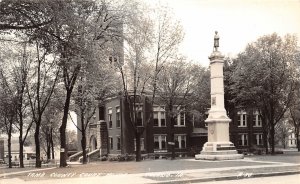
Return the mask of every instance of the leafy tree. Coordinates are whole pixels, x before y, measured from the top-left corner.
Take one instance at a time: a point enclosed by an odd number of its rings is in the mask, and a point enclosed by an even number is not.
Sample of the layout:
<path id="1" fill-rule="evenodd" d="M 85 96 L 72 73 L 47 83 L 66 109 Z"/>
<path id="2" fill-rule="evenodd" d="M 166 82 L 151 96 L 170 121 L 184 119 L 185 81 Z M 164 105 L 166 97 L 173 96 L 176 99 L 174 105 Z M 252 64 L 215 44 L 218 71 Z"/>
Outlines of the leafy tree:
<path id="1" fill-rule="evenodd" d="M 195 126 L 197 127 L 201 126 L 200 123 L 205 121 L 207 117 L 207 113 L 209 108 L 210 108 L 210 71 L 206 68 L 199 66 L 194 66 L 195 70 L 194 75 L 194 80 L 191 93 L 193 94 L 194 102 L 190 103 L 193 109 L 193 113 L 195 120 Z"/>
<path id="2" fill-rule="evenodd" d="M 284 37 L 280 37 L 276 33 L 264 36 L 247 46 L 244 52 L 240 53 L 237 59 L 237 66 L 232 76 L 232 80 L 234 83 L 231 88 L 232 92 L 235 97 L 233 101 L 237 104 L 246 107 L 256 107 L 262 116 L 264 127 L 270 137 L 271 153 L 275 153 L 275 141 L 274 137 L 276 124 L 282 119 L 285 113 L 290 106 L 293 98 L 292 97 L 296 86 L 294 78 L 295 72 L 293 65 L 295 61 L 295 57 L 297 46 L 297 42 L 295 36 L 287 35 Z M 266 133 L 264 139 L 267 140 Z M 267 146 L 266 141 L 264 146 Z"/>
<path id="3" fill-rule="evenodd" d="M 58 87 L 53 91 L 53 96 L 49 104 L 45 110 L 45 112 L 42 118 L 41 129 L 41 136 L 40 134 L 41 140 L 41 146 L 44 151 L 45 152 L 47 157 L 47 161 L 51 159 L 55 159 L 55 152 L 54 150 L 59 144 L 60 139 L 59 132 L 60 121 L 62 117 L 62 112 L 61 114 L 63 107 L 62 99 L 63 95 L 59 92 L 61 92 Z"/>
<path id="4" fill-rule="evenodd" d="M 291 130 L 292 130 L 291 124 L 288 123 L 288 118 L 283 118 L 281 121 L 276 124 L 275 129 L 275 144 L 280 145 L 281 143 L 284 149 L 285 149 L 287 144 L 287 139 L 290 134 L 291 134 Z"/>
<path id="5" fill-rule="evenodd" d="M 293 103 L 290 107 L 289 110 L 290 119 L 290 123 L 293 128 L 296 139 L 296 143 L 298 151 L 300 151 L 300 139 L 299 135 L 300 127 L 300 101 L 299 99 L 300 95 L 299 91 L 300 93 L 299 86 L 296 91 L 295 89 L 295 93 Z"/>

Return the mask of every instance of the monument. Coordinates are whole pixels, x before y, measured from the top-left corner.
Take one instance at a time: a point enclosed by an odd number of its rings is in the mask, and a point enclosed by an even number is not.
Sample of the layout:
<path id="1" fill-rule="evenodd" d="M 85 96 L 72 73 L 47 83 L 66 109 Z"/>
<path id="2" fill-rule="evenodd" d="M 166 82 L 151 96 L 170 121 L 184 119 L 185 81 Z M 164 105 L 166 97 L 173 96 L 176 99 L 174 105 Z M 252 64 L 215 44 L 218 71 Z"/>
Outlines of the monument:
<path id="1" fill-rule="evenodd" d="M 205 143 L 202 150 L 200 154 L 195 155 L 195 160 L 224 160 L 241 159 L 244 157 L 242 154 L 238 154 L 233 143 L 229 139 L 229 124 L 232 120 L 228 118 L 224 105 L 224 94 L 223 73 L 224 57 L 218 49 L 219 45 L 219 36 L 216 30 L 214 38 L 214 48 L 212 53 L 209 58 L 210 59 L 211 85 L 211 107 L 209 111 L 209 116 L 205 121 L 208 125 L 208 142 Z"/>

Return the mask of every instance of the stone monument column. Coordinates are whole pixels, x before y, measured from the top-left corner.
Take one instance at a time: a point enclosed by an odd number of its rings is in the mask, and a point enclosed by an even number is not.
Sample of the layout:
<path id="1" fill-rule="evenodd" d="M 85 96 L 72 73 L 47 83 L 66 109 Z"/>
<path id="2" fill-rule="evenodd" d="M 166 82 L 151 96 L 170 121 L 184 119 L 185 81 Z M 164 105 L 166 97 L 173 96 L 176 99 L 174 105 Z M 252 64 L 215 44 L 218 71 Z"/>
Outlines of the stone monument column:
<path id="1" fill-rule="evenodd" d="M 209 58 L 210 59 L 211 85 L 211 107 L 209 111 L 209 116 L 205 121 L 208 125 L 208 142 L 205 143 L 202 150 L 200 154 L 195 155 L 195 159 L 210 160 L 220 160 L 239 159 L 243 158 L 243 154 L 237 154 L 235 147 L 229 140 L 229 124 L 232 120 L 228 118 L 224 105 L 224 90 L 223 73 L 224 57 L 218 49 L 219 45 L 219 38 L 218 33 L 216 30 L 214 40 L 214 48 L 212 53 Z"/>

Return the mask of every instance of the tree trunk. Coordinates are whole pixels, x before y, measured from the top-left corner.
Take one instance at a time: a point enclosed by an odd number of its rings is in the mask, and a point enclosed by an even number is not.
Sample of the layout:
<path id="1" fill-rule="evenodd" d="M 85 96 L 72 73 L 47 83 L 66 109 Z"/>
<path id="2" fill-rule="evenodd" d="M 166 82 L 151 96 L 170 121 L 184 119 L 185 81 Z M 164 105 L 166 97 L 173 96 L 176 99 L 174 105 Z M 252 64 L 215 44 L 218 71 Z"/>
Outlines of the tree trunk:
<path id="1" fill-rule="evenodd" d="M 174 128 L 174 118 L 171 118 L 171 131 L 172 129 L 171 136 L 171 142 L 174 143 L 175 143 Z M 171 146 L 171 151 L 172 151 L 171 155 L 171 159 L 174 160 L 175 158 L 175 146 L 173 143 Z"/>
<path id="2" fill-rule="evenodd" d="M 142 161 L 141 160 L 141 145 L 140 147 L 141 143 L 140 145 L 141 134 L 140 131 L 139 133 L 137 129 L 135 134 L 136 136 L 135 135 L 136 139 L 136 162 Z"/>
<path id="3" fill-rule="evenodd" d="M 84 110 L 85 109 L 82 109 L 83 104 L 83 100 L 81 98 L 80 103 L 80 107 L 81 105 L 80 109 L 81 113 L 80 111 L 81 117 L 80 116 L 81 120 L 81 132 L 82 136 L 81 143 L 83 158 L 82 162 L 83 164 L 87 164 L 87 159 L 86 144 L 86 130 L 85 126 L 86 128 L 84 121 L 85 123 Z"/>
<path id="4" fill-rule="evenodd" d="M 83 164 L 87 164 L 87 159 L 86 144 L 86 137 L 85 133 L 83 133 L 85 131 L 82 131 L 82 136 L 81 143 L 82 148 L 83 158 L 82 162 Z"/>
<path id="5" fill-rule="evenodd" d="M 22 141 L 23 134 L 22 136 L 23 132 L 21 127 L 20 129 L 19 142 L 19 156 L 20 168 L 24 168 L 24 161 L 23 152 L 24 152 L 23 145 L 24 147 L 23 143 L 23 139 Z"/>
<path id="6" fill-rule="evenodd" d="M 36 156 L 36 168 L 41 168 L 41 162 L 40 147 L 40 142 L 39 137 L 40 133 L 39 135 L 40 129 L 40 121 L 38 122 L 36 122 L 36 127 L 34 135 L 35 140 Z"/>
<path id="7" fill-rule="evenodd" d="M 67 165 L 67 152 L 66 135 L 66 128 L 68 116 L 70 103 L 71 95 L 72 90 L 67 90 L 66 100 L 65 101 L 64 108 L 64 112 L 61 126 L 60 127 L 60 141 L 61 145 L 60 156 L 60 167 L 66 167 Z"/>
<path id="8" fill-rule="evenodd" d="M 55 158 L 54 152 L 55 154 L 54 149 L 53 136 L 53 129 L 51 126 L 50 131 L 50 141 L 51 147 L 52 159 L 56 159 Z"/>
<path id="9" fill-rule="evenodd" d="M 262 122 L 263 132 L 263 145 L 265 149 L 265 153 L 267 154 L 269 153 L 268 144 L 268 130 L 267 121 L 265 117 L 266 116 L 261 116 L 262 118 L 263 124 Z"/>
<path id="10" fill-rule="evenodd" d="M 24 158 L 23 154 L 24 150 L 24 145 L 22 139 L 23 138 L 19 138 L 21 139 L 19 142 L 19 156 L 20 168 L 24 168 Z"/>
<path id="11" fill-rule="evenodd" d="M 296 142 L 297 147 L 298 151 L 299 153 L 300 151 L 300 142 L 299 137 L 300 139 L 299 134 L 299 127 L 297 127 L 295 132 Z"/>
<path id="12" fill-rule="evenodd" d="M 51 159 L 51 148 L 50 137 L 50 133 L 48 129 L 47 132 L 47 161 Z"/>
<path id="13" fill-rule="evenodd" d="M 83 157 L 82 163 L 85 164 L 87 164 L 87 159 L 86 144 L 86 130 L 84 124 L 84 114 L 85 113 L 81 112 L 81 129 L 82 137 L 81 142 Z"/>
<path id="14" fill-rule="evenodd" d="M 9 164 L 9 168 L 12 168 L 12 162 L 11 147 L 11 129 L 9 130 L 8 139 L 8 143 L 7 147 L 8 145 L 8 150 Z"/>
<path id="15" fill-rule="evenodd" d="M 270 141 L 271 145 L 271 154 L 275 154 L 275 139 L 274 141 L 275 135 L 275 126 L 273 122 L 271 125 L 270 135 L 270 139 L 271 143 Z"/>

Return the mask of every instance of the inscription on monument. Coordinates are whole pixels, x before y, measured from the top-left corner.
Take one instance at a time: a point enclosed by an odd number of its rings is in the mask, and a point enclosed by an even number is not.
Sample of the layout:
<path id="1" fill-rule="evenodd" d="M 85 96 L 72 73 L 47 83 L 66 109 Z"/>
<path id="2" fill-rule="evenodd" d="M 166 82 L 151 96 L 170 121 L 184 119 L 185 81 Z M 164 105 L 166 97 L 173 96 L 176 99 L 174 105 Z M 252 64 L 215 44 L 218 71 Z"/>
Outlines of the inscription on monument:
<path id="1" fill-rule="evenodd" d="M 216 97 L 212 97 L 212 105 L 216 105 Z"/>

